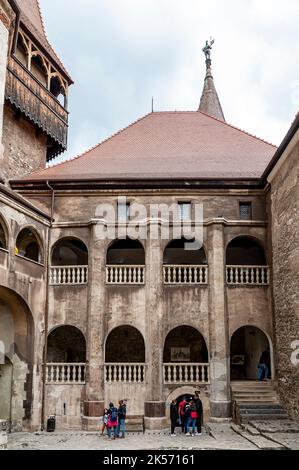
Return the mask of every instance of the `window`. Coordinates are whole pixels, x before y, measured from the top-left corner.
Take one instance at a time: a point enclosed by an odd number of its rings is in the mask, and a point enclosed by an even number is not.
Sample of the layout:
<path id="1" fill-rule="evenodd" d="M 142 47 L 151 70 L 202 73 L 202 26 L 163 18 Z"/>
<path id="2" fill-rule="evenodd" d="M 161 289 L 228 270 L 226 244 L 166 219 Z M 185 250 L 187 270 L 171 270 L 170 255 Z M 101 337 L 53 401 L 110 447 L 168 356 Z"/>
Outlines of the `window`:
<path id="1" fill-rule="evenodd" d="M 190 202 L 180 202 L 178 203 L 179 213 L 179 219 L 182 221 L 191 220 L 191 209 L 192 207 Z"/>
<path id="2" fill-rule="evenodd" d="M 239 205 L 239 210 L 240 220 L 251 220 L 252 218 L 252 203 L 250 202 L 240 202 Z"/>
<path id="3" fill-rule="evenodd" d="M 129 220 L 130 216 L 130 203 L 119 203 L 118 206 L 118 222 L 122 223 L 126 223 Z"/>

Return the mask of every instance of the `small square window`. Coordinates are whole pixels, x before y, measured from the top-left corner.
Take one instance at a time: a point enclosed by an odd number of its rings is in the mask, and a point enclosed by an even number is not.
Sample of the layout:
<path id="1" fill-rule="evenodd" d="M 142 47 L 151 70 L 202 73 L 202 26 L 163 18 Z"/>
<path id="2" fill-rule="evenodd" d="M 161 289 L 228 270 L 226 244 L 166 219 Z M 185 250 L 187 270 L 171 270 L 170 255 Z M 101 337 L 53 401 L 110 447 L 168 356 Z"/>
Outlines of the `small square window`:
<path id="1" fill-rule="evenodd" d="M 182 221 L 192 220 L 191 219 L 192 206 L 190 202 L 180 202 L 178 203 L 179 215 L 179 219 Z"/>
<path id="2" fill-rule="evenodd" d="M 240 220 L 251 220 L 252 218 L 252 203 L 250 202 L 240 202 L 239 205 L 239 212 Z"/>
<path id="3" fill-rule="evenodd" d="M 125 223 L 129 220 L 130 216 L 130 203 L 125 203 L 127 204 L 118 204 L 117 210 L 118 208 L 118 222 Z"/>

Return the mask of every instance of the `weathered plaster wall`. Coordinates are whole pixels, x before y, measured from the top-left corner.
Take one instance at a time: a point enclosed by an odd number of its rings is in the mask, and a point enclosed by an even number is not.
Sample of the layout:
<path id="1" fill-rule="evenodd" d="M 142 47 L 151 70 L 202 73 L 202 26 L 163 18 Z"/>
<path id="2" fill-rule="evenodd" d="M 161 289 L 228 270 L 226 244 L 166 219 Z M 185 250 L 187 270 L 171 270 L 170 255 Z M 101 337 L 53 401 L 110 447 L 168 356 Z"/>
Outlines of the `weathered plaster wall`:
<path id="1" fill-rule="evenodd" d="M 299 144 L 297 143 L 279 170 L 271 184 L 272 224 L 273 264 L 273 289 L 275 309 L 274 317 L 277 361 L 277 373 L 279 390 L 290 414 L 299 420 L 299 365 L 298 354 L 291 360 L 294 349 L 292 349 L 292 342 L 299 341 L 299 180 L 298 176 L 299 166 Z"/>
<path id="2" fill-rule="evenodd" d="M 8 41 L 9 37 L 7 28 L 1 20 L 0 17 L 0 42 L 1 46 L 0 51 L 0 168 L 4 164 L 3 157 L 2 135 L 3 123 L 4 98 L 6 71 L 7 58 L 8 46 Z M 1 6 L 0 11 L 1 13 Z"/>

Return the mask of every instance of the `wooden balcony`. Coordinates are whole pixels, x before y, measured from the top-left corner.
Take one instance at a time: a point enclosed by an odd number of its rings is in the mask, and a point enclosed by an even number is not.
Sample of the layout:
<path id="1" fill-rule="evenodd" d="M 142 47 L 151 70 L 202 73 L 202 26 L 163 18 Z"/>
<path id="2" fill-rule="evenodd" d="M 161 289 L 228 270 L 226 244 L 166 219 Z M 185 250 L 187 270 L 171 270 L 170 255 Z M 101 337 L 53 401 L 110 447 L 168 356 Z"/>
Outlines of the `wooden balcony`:
<path id="1" fill-rule="evenodd" d="M 67 149 L 68 117 L 68 112 L 59 102 L 15 57 L 10 57 L 8 61 L 6 83 L 5 98 L 35 124 L 45 132 L 55 143 L 48 158 L 50 159 Z"/>

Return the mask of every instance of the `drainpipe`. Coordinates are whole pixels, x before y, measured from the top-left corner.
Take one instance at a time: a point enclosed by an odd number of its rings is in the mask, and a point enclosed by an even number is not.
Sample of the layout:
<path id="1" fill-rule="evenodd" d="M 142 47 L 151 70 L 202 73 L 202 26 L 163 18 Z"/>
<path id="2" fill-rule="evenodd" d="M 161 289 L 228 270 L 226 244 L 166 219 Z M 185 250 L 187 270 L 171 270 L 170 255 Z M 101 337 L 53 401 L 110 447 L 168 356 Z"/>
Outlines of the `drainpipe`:
<path id="1" fill-rule="evenodd" d="M 52 194 L 51 199 L 51 215 L 50 226 L 48 230 L 47 245 L 47 250 L 46 273 L 46 288 L 45 311 L 45 325 L 44 336 L 45 334 L 43 357 L 43 365 L 42 398 L 41 428 L 42 432 L 44 430 L 46 421 L 46 383 L 47 367 L 46 369 L 47 361 L 47 345 L 49 325 L 49 290 L 50 268 L 50 250 L 51 234 L 51 230 L 53 225 L 53 221 L 55 198 L 55 191 L 53 187 L 49 184 L 49 180 L 46 183 Z"/>

